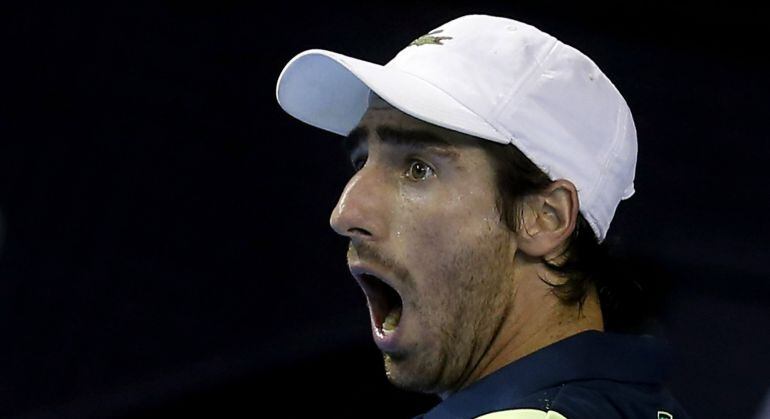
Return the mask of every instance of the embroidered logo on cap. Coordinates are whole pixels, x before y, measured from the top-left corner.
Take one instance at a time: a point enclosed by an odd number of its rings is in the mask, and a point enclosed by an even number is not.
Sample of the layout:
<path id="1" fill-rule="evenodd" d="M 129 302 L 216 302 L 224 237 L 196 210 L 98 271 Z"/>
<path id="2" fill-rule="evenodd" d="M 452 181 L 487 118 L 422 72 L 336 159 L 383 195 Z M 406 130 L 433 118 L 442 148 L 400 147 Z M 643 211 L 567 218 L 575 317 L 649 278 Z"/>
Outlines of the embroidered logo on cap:
<path id="1" fill-rule="evenodd" d="M 444 30 L 436 30 L 420 37 L 412 42 L 407 46 L 418 46 L 431 44 L 438 45 L 443 45 L 441 41 L 453 39 L 452 37 L 440 36 L 433 36 L 442 32 Z"/>
<path id="2" fill-rule="evenodd" d="M 673 419 L 673 415 L 670 414 L 670 413 L 663 411 L 658 411 L 657 414 L 658 414 L 657 419 Z"/>

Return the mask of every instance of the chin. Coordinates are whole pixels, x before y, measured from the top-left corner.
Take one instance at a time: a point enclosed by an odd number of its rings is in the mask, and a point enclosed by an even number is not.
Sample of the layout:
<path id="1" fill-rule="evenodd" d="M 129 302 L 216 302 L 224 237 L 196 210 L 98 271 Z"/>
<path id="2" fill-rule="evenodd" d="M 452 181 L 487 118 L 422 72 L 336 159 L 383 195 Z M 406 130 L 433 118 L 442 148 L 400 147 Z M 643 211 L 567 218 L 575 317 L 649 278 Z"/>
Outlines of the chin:
<path id="1" fill-rule="evenodd" d="M 419 365 L 422 369 L 412 365 L 404 356 L 392 356 L 385 353 L 384 360 L 386 377 L 392 385 L 406 391 L 434 394 L 441 392 L 436 389 L 438 378 L 428 367 L 426 372 L 426 365 Z"/>

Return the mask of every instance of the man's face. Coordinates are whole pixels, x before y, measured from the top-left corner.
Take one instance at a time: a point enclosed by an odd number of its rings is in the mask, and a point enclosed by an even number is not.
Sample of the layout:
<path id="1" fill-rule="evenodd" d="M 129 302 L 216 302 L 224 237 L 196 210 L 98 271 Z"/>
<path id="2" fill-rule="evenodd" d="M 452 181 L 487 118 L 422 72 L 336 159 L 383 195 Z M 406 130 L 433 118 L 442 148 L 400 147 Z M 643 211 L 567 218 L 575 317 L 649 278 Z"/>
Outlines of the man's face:
<path id="1" fill-rule="evenodd" d="M 346 186 L 331 216 L 331 225 L 337 232 L 351 238 L 347 263 L 367 296 L 375 342 L 384 354 L 387 377 L 393 384 L 409 390 L 436 393 L 452 392 L 464 386 L 488 349 L 509 308 L 512 299 L 514 253 L 516 248 L 512 233 L 502 224 L 496 205 L 495 183 L 489 160 L 476 139 L 417 120 L 380 101 L 374 101 L 348 140 L 351 144 L 351 158 L 358 169 Z"/>

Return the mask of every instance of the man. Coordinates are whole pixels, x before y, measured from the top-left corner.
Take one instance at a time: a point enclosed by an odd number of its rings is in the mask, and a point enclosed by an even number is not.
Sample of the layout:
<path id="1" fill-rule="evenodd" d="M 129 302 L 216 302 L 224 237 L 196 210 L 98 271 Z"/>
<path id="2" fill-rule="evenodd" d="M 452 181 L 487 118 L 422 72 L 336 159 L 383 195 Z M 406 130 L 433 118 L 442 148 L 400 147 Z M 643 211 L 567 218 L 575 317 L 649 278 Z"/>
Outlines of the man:
<path id="1" fill-rule="evenodd" d="M 660 345 L 651 338 L 605 332 L 599 293 L 600 249 L 619 201 L 632 196 L 637 146 L 632 117 L 624 99 L 598 67 L 582 53 L 531 26 L 509 19 L 478 15 L 458 18 L 415 40 L 384 67 L 323 50 L 307 50 L 289 62 L 278 79 L 277 100 L 289 114 L 312 125 L 345 136 L 355 170 L 331 215 L 332 229 L 350 239 L 348 265 L 368 299 L 374 340 L 384 355 L 386 373 L 391 383 L 409 390 L 439 394 L 444 400 L 424 418 L 681 418 L 687 415 L 662 386 L 664 364 Z"/>

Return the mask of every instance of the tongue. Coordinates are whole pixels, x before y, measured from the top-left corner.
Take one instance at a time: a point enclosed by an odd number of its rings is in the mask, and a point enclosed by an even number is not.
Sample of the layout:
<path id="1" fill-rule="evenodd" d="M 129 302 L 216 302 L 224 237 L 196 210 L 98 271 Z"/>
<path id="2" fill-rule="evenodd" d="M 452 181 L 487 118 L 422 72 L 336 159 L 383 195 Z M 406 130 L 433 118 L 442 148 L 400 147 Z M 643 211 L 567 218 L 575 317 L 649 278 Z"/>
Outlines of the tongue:
<path id="1" fill-rule="evenodd" d="M 388 313 L 383 322 L 383 327 L 382 325 L 384 331 L 390 332 L 395 330 L 399 323 L 402 311 L 402 307 L 400 305 L 395 307 Z"/>

